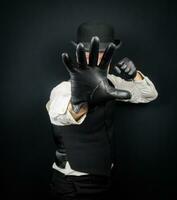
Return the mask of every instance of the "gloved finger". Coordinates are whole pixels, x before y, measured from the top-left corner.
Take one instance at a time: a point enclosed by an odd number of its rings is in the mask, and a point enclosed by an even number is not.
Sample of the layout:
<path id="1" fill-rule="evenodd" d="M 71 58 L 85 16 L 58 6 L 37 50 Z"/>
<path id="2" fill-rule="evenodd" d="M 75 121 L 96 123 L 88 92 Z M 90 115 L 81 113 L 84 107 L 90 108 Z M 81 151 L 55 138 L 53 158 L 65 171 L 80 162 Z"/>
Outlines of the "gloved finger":
<path id="1" fill-rule="evenodd" d="M 130 60 L 127 64 L 130 69 L 136 70 L 136 68 L 133 62 L 131 61 Z"/>
<path id="2" fill-rule="evenodd" d="M 126 57 L 124 58 L 121 60 L 120 60 L 118 64 L 121 65 L 122 65 L 130 60 Z"/>
<path id="3" fill-rule="evenodd" d="M 131 94 L 129 91 L 123 90 L 119 90 L 114 88 L 113 87 L 111 91 L 110 89 L 110 95 L 115 99 L 125 100 L 123 99 L 127 100 L 125 99 L 130 99 L 132 95 Z"/>
<path id="4" fill-rule="evenodd" d="M 118 64 L 120 66 L 122 66 L 124 63 L 124 59 L 123 59 L 119 61 Z"/>
<path id="5" fill-rule="evenodd" d="M 132 69 L 129 73 L 130 77 L 131 75 L 133 79 L 136 75 L 137 73 L 137 71 L 135 69 Z"/>
<path id="6" fill-rule="evenodd" d="M 111 60 L 116 49 L 116 48 L 115 44 L 111 43 L 110 43 L 105 50 L 105 51 L 102 58 L 100 63 L 99 66 L 101 69 L 107 69 Z"/>
<path id="7" fill-rule="evenodd" d="M 127 69 L 127 64 L 125 63 L 121 66 L 120 67 L 121 69 L 125 71 L 126 67 Z"/>
<path id="8" fill-rule="evenodd" d="M 81 43 L 80 42 L 77 46 L 76 51 L 76 55 L 79 66 L 79 67 L 83 69 L 86 68 L 87 64 L 85 53 L 84 45 Z"/>
<path id="9" fill-rule="evenodd" d="M 92 36 L 90 49 L 89 60 L 89 66 L 93 66 L 91 67 L 96 66 L 97 66 L 98 59 L 99 45 L 99 38 L 96 36 L 94 36 L 93 38 Z"/>
<path id="10" fill-rule="evenodd" d="M 128 72 L 128 76 L 129 74 L 130 76 L 134 74 L 133 73 L 136 71 L 133 69 L 132 69 Z"/>
<path id="11" fill-rule="evenodd" d="M 75 68 L 74 70 L 75 67 L 69 55 L 67 54 L 69 53 L 62 53 L 62 59 L 63 63 L 68 71 L 69 72 L 75 72 Z"/>
<path id="12" fill-rule="evenodd" d="M 114 67 L 114 68 L 118 74 L 121 74 L 121 71 L 119 67 L 117 66 Z"/>
<path id="13" fill-rule="evenodd" d="M 130 66 L 128 64 L 124 71 L 127 73 L 131 70 Z"/>

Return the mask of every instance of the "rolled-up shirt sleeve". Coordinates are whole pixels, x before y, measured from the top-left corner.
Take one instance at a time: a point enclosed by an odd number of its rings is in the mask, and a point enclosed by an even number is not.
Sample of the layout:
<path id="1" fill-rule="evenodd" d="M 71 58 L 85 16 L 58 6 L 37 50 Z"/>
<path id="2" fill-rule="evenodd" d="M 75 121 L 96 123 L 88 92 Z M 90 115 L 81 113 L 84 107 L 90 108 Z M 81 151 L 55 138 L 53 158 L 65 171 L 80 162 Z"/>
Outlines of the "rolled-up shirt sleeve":
<path id="1" fill-rule="evenodd" d="M 154 100 L 158 97 L 158 93 L 154 85 L 150 79 L 139 71 L 138 72 L 142 75 L 143 79 L 141 80 L 137 80 L 127 81 L 119 77 L 112 74 L 108 74 L 108 78 L 112 83 L 116 89 L 126 90 L 130 92 L 132 96 L 131 99 L 127 100 L 122 100 L 124 101 L 134 103 L 146 103 L 150 102 Z M 118 100 L 117 98 L 116 100 Z"/>
<path id="2" fill-rule="evenodd" d="M 46 108 L 48 112 L 50 119 L 51 123 L 60 126 L 62 126 L 74 124 L 78 125 L 82 123 L 84 120 L 86 116 L 86 114 L 85 114 L 77 121 L 74 119 L 68 109 L 68 105 L 70 101 L 71 97 L 71 85 L 69 81 L 64 81 L 52 89 L 49 100 L 46 104 Z"/>

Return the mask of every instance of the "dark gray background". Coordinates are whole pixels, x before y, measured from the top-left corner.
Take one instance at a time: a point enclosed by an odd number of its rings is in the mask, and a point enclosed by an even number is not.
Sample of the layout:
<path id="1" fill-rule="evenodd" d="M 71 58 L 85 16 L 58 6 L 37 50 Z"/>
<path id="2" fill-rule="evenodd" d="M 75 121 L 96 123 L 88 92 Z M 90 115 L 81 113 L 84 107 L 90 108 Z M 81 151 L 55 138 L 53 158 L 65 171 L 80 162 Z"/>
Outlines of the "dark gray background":
<path id="1" fill-rule="evenodd" d="M 66 1 L 22 1 L 7 1 L 1 4 L 1 58 L 0 62 L 1 78 L 1 131 L 0 138 L 1 154 L 0 159 L 1 181 L 1 188 L 7 196 L 20 197 L 39 195 L 48 196 L 48 186 L 50 179 L 55 147 L 52 136 L 49 118 L 45 106 L 47 102 L 52 88 L 62 81 L 70 78 L 61 61 L 60 53 L 64 51 L 73 52 L 73 48 L 68 44 L 71 39 L 75 40 L 77 26 L 81 23 L 88 20 L 101 20 L 111 24 L 115 27 L 117 37 L 121 39 L 124 44 L 114 57 L 116 61 L 126 56 L 133 60 L 138 69 L 150 78 L 154 83 L 159 93 L 158 100 L 145 105 L 121 104 L 116 105 L 116 147 L 118 168 L 115 179 L 116 183 L 115 187 L 119 192 L 119 196 L 136 196 L 141 197 L 154 194 L 169 199 L 173 194 L 177 199 L 176 190 L 176 150 L 176 102 L 177 98 L 176 93 L 177 86 L 176 81 L 176 42 L 177 38 L 176 17 L 176 4 L 171 1 L 162 0 L 156 1 L 142 1 L 138 0 L 132 1 L 115 0 L 103 1 Z"/>

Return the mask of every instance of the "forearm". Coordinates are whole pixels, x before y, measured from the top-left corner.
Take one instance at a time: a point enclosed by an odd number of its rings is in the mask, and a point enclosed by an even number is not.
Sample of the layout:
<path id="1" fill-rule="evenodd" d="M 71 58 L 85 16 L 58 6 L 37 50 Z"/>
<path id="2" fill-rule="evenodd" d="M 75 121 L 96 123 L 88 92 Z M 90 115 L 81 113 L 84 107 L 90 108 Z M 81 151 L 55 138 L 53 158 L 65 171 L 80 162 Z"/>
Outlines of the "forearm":
<path id="1" fill-rule="evenodd" d="M 127 81 L 119 77 L 112 74 L 109 74 L 108 77 L 115 87 L 117 89 L 127 90 L 127 91 L 131 92 L 132 96 L 133 97 L 129 100 L 124 100 L 133 103 L 146 103 L 151 101 L 157 98 L 158 94 L 158 93 L 154 85 L 150 79 L 139 71 L 138 72 L 138 76 L 141 75 L 142 77 L 142 79 L 138 80 L 138 79 L 130 81 Z"/>

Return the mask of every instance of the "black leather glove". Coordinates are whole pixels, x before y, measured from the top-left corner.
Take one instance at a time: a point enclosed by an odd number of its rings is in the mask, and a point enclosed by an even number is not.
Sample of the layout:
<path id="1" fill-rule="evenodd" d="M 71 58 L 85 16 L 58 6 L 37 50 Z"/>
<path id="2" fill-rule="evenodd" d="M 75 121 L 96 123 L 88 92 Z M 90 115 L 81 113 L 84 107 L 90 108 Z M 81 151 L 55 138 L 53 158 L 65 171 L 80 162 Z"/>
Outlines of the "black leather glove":
<path id="1" fill-rule="evenodd" d="M 126 57 L 124 58 L 120 61 L 118 63 L 115 67 L 116 72 L 120 74 L 120 76 L 126 80 L 131 80 L 135 78 L 137 73 L 137 72 L 136 68 L 134 64 L 129 58 Z"/>
<path id="2" fill-rule="evenodd" d="M 67 53 L 62 53 L 62 59 L 64 64 L 70 75 L 71 87 L 71 101 L 73 108 L 74 112 L 79 112 L 80 108 L 83 104 L 88 104 L 95 105 L 101 102 L 107 101 L 115 99 L 127 99 L 131 98 L 130 92 L 123 90 L 118 90 L 113 87 L 108 83 L 107 74 L 108 70 L 108 66 L 115 50 L 115 45 L 112 43 L 109 44 L 105 51 L 101 61 L 99 65 L 97 65 L 99 49 L 99 37 L 92 37 L 89 58 L 89 63 L 87 64 L 85 53 L 84 45 L 81 43 L 78 44 L 76 50 L 77 63 L 75 65 Z"/>

